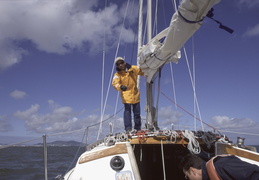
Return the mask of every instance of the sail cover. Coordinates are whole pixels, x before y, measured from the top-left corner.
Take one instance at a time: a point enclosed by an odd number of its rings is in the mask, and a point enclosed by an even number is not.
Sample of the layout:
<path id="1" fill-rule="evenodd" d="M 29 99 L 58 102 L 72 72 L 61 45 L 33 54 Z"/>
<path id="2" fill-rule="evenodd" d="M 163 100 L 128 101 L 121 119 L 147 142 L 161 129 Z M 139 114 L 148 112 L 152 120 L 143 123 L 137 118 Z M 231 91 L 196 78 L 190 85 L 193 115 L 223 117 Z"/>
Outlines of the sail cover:
<path id="1" fill-rule="evenodd" d="M 161 32 L 150 41 L 147 45 L 143 46 L 138 55 L 138 60 L 140 67 L 144 73 L 148 83 L 152 82 L 155 75 L 162 66 L 167 63 L 171 61 L 177 63 L 181 56 L 180 50 L 187 40 L 198 30 L 202 23 L 203 18 L 205 17 L 212 6 L 220 2 L 220 0 L 182 0 L 177 12 L 176 11 L 172 17 L 171 22 L 169 27 Z"/>

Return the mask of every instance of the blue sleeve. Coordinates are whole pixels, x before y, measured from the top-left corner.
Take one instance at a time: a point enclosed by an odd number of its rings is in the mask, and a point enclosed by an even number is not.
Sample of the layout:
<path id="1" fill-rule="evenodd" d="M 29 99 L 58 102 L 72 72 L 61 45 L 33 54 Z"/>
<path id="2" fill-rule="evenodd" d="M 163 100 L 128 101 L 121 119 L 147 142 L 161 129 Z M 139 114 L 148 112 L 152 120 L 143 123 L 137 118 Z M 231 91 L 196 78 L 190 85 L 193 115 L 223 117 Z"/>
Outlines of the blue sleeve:
<path id="1" fill-rule="evenodd" d="M 225 157 L 217 157 L 214 161 L 214 165 L 217 172 L 220 177 L 224 180 L 234 180 L 232 179 L 239 180 L 259 180 L 259 166 L 252 164 L 246 162 L 241 160 L 235 156 L 229 156 Z"/>

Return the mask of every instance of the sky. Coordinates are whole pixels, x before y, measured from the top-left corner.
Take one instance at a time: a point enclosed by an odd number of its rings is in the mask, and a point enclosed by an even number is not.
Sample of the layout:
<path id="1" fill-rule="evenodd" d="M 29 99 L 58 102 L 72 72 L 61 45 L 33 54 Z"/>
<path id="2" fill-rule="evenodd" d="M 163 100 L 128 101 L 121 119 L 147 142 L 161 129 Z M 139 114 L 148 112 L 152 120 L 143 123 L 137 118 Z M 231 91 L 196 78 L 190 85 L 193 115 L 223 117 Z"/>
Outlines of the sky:
<path id="1" fill-rule="evenodd" d="M 109 123 L 112 123 L 115 132 L 123 131 L 123 106 L 117 92 L 110 86 L 111 78 L 114 72 L 114 60 L 116 56 L 123 56 L 129 64 L 136 64 L 137 31 L 136 26 L 137 22 L 138 6 L 137 1 L 129 1 L 108 0 L 0 0 L 0 143 L 14 143 L 34 138 L 40 138 L 46 134 L 50 137 L 80 139 L 86 129 L 89 130 L 89 138 L 93 140 L 99 132 L 103 135 L 109 133 L 110 129 Z M 234 30 L 233 35 L 218 28 L 218 24 L 206 17 L 201 27 L 182 49 L 182 57 L 177 64 L 165 64 L 161 77 L 161 90 L 167 97 L 162 94 L 157 95 L 157 89 L 155 97 L 159 97 L 158 114 L 158 124 L 161 129 L 170 129 L 173 123 L 175 129 L 201 129 L 210 130 L 207 125 L 202 125 L 185 111 L 191 113 L 229 137 L 235 144 L 237 136 L 246 138 L 246 144 L 254 144 L 259 145 L 259 79 L 259 10 L 259 0 L 223 0 L 218 4 L 214 6 L 214 18 Z M 163 0 L 158 12 L 159 18 L 154 33 L 158 32 L 167 27 L 174 12 L 172 2 Z M 141 103 L 141 116 L 145 121 L 145 102 L 146 88 L 145 77 L 140 77 Z M 194 106 L 194 96 L 186 59 L 188 60 L 191 71 L 195 76 L 195 91 L 199 106 Z M 101 127 L 89 127 L 101 121 L 106 120 Z M 169 98 L 178 104 L 182 108 L 176 107 Z M 68 132 L 78 132 L 75 136 Z M 171 84 L 173 75 L 174 86 Z M 171 65 L 173 70 L 171 74 Z"/>

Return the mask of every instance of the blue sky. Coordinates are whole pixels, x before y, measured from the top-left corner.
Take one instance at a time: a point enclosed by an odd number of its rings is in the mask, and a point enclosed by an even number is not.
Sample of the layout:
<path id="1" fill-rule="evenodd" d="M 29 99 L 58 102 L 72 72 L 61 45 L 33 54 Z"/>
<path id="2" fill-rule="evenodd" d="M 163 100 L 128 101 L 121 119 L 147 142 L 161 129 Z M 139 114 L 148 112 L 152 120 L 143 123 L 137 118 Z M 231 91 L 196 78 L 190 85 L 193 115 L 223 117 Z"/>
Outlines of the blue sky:
<path id="1" fill-rule="evenodd" d="M 114 71 L 113 63 L 122 26 L 124 14 L 128 9 L 128 14 L 121 35 L 118 56 L 125 56 L 127 63 L 136 64 L 136 44 L 134 40 L 136 32 L 137 14 L 137 4 L 130 2 L 127 10 L 127 1 L 108 1 L 106 9 L 103 1 L 93 0 L 61 0 L 47 1 L 23 0 L 19 1 L 7 0 L 0 0 L 0 7 L 0 48 L 0 140 L 5 143 L 11 140 L 15 142 L 33 137 L 40 137 L 44 134 L 54 134 L 83 129 L 100 121 L 101 102 L 105 102 L 106 91 L 109 91 L 103 119 L 108 118 L 124 106 L 118 98 L 118 106 L 115 110 L 117 93 L 113 88 L 108 87 L 110 78 Z M 214 6 L 214 18 L 236 31 L 232 34 L 218 28 L 215 22 L 206 18 L 202 26 L 185 46 L 191 66 L 193 55 L 195 59 L 195 72 L 196 91 L 202 120 L 216 128 L 235 142 L 237 136 L 245 137 L 248 144 L 259 144 L 258 138 L 259 120 L 258 110 L 259 106 L 259 49 L 259 20 L 259 0 L 224 0 Z M 192 89 L 185 58 L 182 50 L 182 58 L 178 64 L 172 64 L 177 104 L 191 113 L 195 114 Z M 159 127 L 164 128 L 171 128 L 172 123 L 178 128 L 191 130 L 195 124 L 193 118 L 180 109 L 162 95 L 160 95 L 159 112 Z M 161 86 L 162 92 L 173 99 L 173 90 L 171 82 L 170 65 L 168 64 L 163 68 Z M 169 25 L 173 10 L 172 2 L 163 0 L 165 7 L 159 11 L 165 19 L 159 17 L 158 32 Z M 122 110 L 115 117 L 103 124 L 103 135 L 109 130 L 108 122 L 113 122 L 115 131 L 123 131 Z M 145 118 L 145 79 L 141 77 L 141 99 L 142 117 Z M 104 94 L 102 97 L 102 77 L 103 49 L 105 51 Z M 93 128 L 93 137 L 100 128 Z M 197 121 L 197 129 L 202 128 Z M 104 34 L 106 45 L 104 49 Z M 250 133 L 255 135 L 242 134 Z"/>

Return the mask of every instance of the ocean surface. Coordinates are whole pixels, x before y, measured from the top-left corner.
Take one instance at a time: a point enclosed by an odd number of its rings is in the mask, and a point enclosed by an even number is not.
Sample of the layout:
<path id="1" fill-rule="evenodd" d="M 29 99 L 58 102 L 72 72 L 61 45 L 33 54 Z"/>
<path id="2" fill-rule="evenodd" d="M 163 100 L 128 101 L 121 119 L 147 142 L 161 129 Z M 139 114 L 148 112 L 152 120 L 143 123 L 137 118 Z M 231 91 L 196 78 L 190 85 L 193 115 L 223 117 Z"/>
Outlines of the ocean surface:
<path id="1" fill-rule="evenodd" d="M 44 151 L 43 147 L 37 147 L 31 146 L 29 147 L 11 147 L 3 149 L 0 149 L 0 180 L 45 180 L 44 159 Z M 48 166 L 48 180 L 54 180 L 56 176 L 65 174 L 69 169 L 73 168 L 79 156 L 85 151 L 85 147 L 80 148 L 75 146 L 55 147 L 50 146 L 47 150 L 47 154 L 48 158 L 47 160 Z"/>
<path id="2" fill-rule="evenodd" d="M 43 147 L 37 147 L 31 146 L 29 147 L 11 147 L 3 149 L 0 149 L 0 180 L 45 180 L 44 171 L 45 173 L 44 166 L 44 151 Z M 69 169 L 73 168 L 79 156 L 85 151 L 85 147 L 80 148 L 75 146 L 54 147 L 50 146 L 47 150 L 48 154 L 48 180 L 54 180 L 56 176 L 65 174 Z M 256 146 L 258 152 L 259 150 L 259 146 Z"/>

